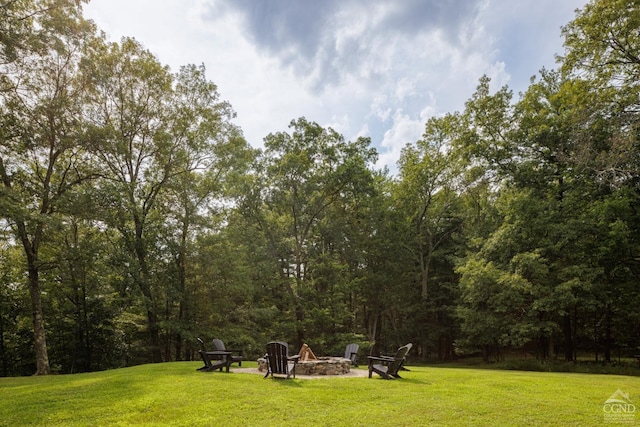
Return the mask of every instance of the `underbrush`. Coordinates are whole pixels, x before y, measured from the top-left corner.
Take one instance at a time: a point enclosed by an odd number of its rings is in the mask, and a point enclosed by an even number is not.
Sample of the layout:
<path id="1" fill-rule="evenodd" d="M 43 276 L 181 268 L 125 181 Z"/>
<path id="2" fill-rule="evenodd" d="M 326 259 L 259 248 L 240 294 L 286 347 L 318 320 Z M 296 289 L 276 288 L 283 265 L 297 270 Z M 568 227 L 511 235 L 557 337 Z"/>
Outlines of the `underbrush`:
<path id="1" fill-rule="evenodd" d="M 610 363 L 579 361 L 573 362 L 546 360 L 525 359 L 520 360 L 510 360 L 496 363 L 493 367 L 497 369 L 530 371 L 543 372 L 566 372 L 581 373 L 604 374 L 640 376 L 640 369 L 631 363 L 621 362 Z"/>
<path id="2" fill-rule="evenodd" d="M 443 366 L 458 367 L 467 367 L 503 370 L 515 370 L 537 372 L 576 373 L 633 376 L 640 376 L 640 368 L 637 361 L 633 359 L 620 359 L 610 362 L 596 362 L 592 360 L 565 361 L 549 359 L 545 360 L 530 358 L 507 357 L 500 361 L 487 363 L 483 362 L 482 358 L 474 357 L 472 358 L 463 358 L 456 361 L 443 364 Z"/>

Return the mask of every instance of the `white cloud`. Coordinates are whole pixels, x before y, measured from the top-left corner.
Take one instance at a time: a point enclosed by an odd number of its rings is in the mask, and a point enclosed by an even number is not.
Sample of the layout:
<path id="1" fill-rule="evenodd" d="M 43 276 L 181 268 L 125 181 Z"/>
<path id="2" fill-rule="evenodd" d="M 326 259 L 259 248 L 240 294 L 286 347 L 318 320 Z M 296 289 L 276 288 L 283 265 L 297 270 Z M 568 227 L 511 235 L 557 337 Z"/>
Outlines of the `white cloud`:
<path id="1" fill-rule="evenodd" d="M 394 168 L 402 146 L 420 138 L 428 117 L 462 109 L 483 74 L 490 76 L 496 87 L 509 83 L 516 91 L 526 89 L 530 77 L 542 67 L 554 68 L 553 53 L 561 53 L 560 26 L 572 20 L 574 9 L 584 4 L 583 0 L 521 0 L 517 4 L 509 0 L 399 0 L 394 2 L 371 0 L 366 3 L 352 0 L 282 0 L 278 1 L 230 0 L 93 0 L 84 9 L 114 41 L 125 35 L 135 37 L 175 71 L 180 65 L 205 63 L 209 80 L 216 82 L 222 98 L 229 101 L 238 114 L 236 121 L 251 144 L 259 147 L 268 133 L 286 130 L 290 121 L 302 116 L 323 126 L 330 126 L 351 140 L 368 134 L 381 153 L 379 164 Z"/>
<path id="2" fill-rule="evenodd" d="M 395 164 L 400 155 L 402 148 L 408 143 L 413 143 L 420 139 L 424 129 L 424 122 L 421 117 L 413 118 L 403 112 L 401 108 L 394 112 L 393 119 L 393 124 L 391 128 L 385 132 L 381 145 L 383 149 L 378 161 L 379 167 L 388 166 L 392 173 L 396 171 Z"/>

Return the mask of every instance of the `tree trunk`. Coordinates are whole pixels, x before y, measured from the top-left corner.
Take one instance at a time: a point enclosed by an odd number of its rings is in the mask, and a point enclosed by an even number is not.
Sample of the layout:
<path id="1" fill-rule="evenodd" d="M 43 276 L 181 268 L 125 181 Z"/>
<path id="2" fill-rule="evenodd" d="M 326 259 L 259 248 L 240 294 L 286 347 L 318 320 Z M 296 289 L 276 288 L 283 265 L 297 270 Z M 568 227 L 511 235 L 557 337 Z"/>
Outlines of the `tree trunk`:
<path id="1" fill-rule="evenodd" d="M 421 266 L 422 269 L 421 274 L 421 295 L 423 300 L 427 300 L 428 296 L 428 263 L 427 266 Z"/>
<path id="2" fill-rule="evenodd" d="M 162 353 L 160 347 L 159 329 L 158 318 L 155 310 L 155 306 L 153 297 L 149 283 L 149 274 L 145 271 L 146 267 L 142 267 L 142 273 L 143 277 L 139 278 L 139 285 L 144 298 L 144 303 L 146 310 L 148 331 L 152 355 L 152 363 L 158 363 L 162 362 Z"/>
<path id="3" fill-rule="evenodd" d="M 183 360 L 182 353 L 182 342 L 183 340 L 181 330 L 181 325 L 175 335 L 175 361 L 187 360 L 186 355 Z M 182 325 L 184 314 L 184 306 L 183 301 L 179 301 L 178 324 Z M 183 299 L 185 298 L 184 293 L 184 289 L 181 298 Z"/>
<path id="4" fill-rule="evenodd" d="M 373 324 L 369 326 L 369 339 L 373 341 L 373 345 L 370 352 L 370 355 L 374 355 L 376 356 L 381 354 L 380 336 L 381 336 L 382 315 L 379 311 L 373 320 Z"/>
<path id="5" fill-rule="evenodd" d="M 490 346 L 485 344 L 484 346 L 483 344 L 483 353 L 482 351 L 483 357 L 483 362 L 485 363 L 489 363 L 490 361 L 491 350 Z"/>
<path id="6" fill-rule="evenodd" d="M 85 359 L 85 364 L 87 372 L 92 372 L 92 352 L 93 344 L 91 341 L 90 324 L 89 319 L 87 302 L 88 302 L 86 286 L 86 277 L 83 273 L 82 288 L 82 324 L 84 348 L 86 360 Z"/>
<path id="7" fill-rule="evenodd" d="M 172 360 L 171 351 L 173 332 L 172 328 L 168 327 L 166 331 L 163 335 L 164 347 L 164 361 L 168 362 Z M 165 322 L 169 323 L 171 315 L 171 304 L 168 297 L 165 300 L 165 309 L 164 318 Z"/>
<path id="8" fill-rule="evenodd" d="M 2 376 L 7 378 L 8 372 L 8 368 L 6 352 L 4 344 L 4 318 L 0 312 L 0 358 L 2 362 Z"/>
<path id="9" fill-rule="evenodd" d="M 571 325 L 571 317 L 568 313 L 563 316 L 563 323 L 564 345 L 565 361 L 574 361 L 573 338 L 573 331 Z"/>
<path id="10" fill-rule="evenodd" d="M 438 360 L 441 361 L 452 360 L 454 357 L 453 345 L 453 341 L 450 335 L 446 334 L 447 335 L 440 335 L 438 342 Z M 427 355 L 426 348 L 426 344 L 424 354 Z"/>
<path id="11" fill-rule="evenodd" d="M 160 347 L 159 327 L 156 314 L 152 308 L 147 309 L 148 329 L 152 354 L 152 363 L 158 363 L 162 362 L 162 353 Z"/>
<path id="12" fill-rule="evenodd" d="M 612 345 L 613 341 L 611 333 L 611 312 L 609 304 L 607 304 L 605 310 L 606 310 L 605 315 L 605 328 L 604 351 L 604 359 L 607 363 L 611 362 L 611 357 Z"/>
<path id="13" fill-rule="evenodd" d="M 304 317 L 304 310 L 300 301 L 296 301 L 296 311 L 295 309 L 296 316 L 297 343 L 298 348 L 300 348 L 304 342 L 305 337 L 303 325 Z"/>
<path id="14" fill-rule="evenodd" d="M 148 267 L 146 253 L 147 253 L 143 237 L 144 228 L 142 220 L 134 213 L 135 236 L 134 247 L 135 252 L 140 268 L 141 277 L 138 278 L 139 285 L 144 298 L 144 302 L 147 314 L 148 328 L 153 363 L 158 363 L 162 362 L 162 353 L 160 347 L 160 343 L 158 317 L 156 313 L 155 306 L 154 297 L 151 290 L 151 275 Z"/>
<path id="15" fill-rule="evenodd" d="M 420 244 L 420 262 L 421 284 L 421 293 L 422 299 L 426 301 L 428 298 L 429 276 L 429 272 L 430 266 L 432 260 L 433 252 L 433 243 L 432 239 L 431 234 L 429 234 L 428 241 L 428 246 L 426 255 L 422 244 Z M 418 234 L 422 231 L 418 228 Z"/>
<path id="16" fill-rule="evenodd" d="M 42 306 L 39 282 L 39 273 L 32 260 L 29 260 L 29 288 L 32 312 L 32 317 L 34 329 L 34 344 L 36 360 L 36 375 L 47 375 L 51 373 L 49 363 Z"/>

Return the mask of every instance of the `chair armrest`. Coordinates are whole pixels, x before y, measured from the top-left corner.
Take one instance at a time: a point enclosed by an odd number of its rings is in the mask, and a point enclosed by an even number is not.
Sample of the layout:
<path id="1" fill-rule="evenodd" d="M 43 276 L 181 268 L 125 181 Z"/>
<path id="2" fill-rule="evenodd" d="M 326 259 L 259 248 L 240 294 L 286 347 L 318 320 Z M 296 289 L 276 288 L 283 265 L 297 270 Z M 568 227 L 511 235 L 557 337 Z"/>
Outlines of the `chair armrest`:
<path id="1" fill-rule="evenodd" d="M 393 357 L 383 356 L 367 356 L 367 358 L 371 361 L 376 361 L 391 362 L 395 360 Z"/>
<path id="2" fill-rule="evenodd" d="M 227 349 L 228 352 L 229 350 L 232 354 L 229 355 L 233 358 L 240 359 L 244 358 L 243 357 L 243 352 L 242 350 L 232 349 Z"/>
<path id="3" fill-rule="evenodd" d="M 387 365 L 393 362 L 395 359 L 390 357 L 384 356 L 378 356 L 380 357 L 374 356 L 367 356 L 368 358 L 368 362 L 370 370 L 372 366 L 377 362 L 378 362 L 384 365 Z"/>
<path id="4" fill-rule="evenodd" d="M 299 359 L 300 355 L 298 354 L 299 355 L 290 356 L 289 355 L 287 359 L 290 361 L 297 361 Z"/>

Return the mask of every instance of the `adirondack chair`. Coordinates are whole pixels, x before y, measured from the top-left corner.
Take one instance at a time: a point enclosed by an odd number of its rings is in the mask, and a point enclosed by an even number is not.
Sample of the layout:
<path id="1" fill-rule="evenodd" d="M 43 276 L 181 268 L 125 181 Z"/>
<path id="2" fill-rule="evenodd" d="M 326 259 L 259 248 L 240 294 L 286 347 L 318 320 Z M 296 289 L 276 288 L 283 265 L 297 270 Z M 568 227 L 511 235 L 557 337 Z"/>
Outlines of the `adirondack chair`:
<path id="1" fill-rule="evenodd" d="M 198 351 L 202 358 L 204 363 L 203 367 L 196 369 L 202 371 L 209 371 L 222 370 L 223 367 L 226 367 L 226 372 L 229 372 L 230 360 L 224 359 L 220 357 L 226 353 L 230 354 L 230 352 L 212 351 L 207 351 L 204 341 L 200 338 L 196 338 L 199 343 L 200 347 Z"/>
<path id="2" fill-rule="evenodd" d="M 220 351 L 226 351 L 231 352 L 236 354 L 232 354 L 228 356 L 224 355 L 219 358 L 226 360 L 227 356 L 231 358 L 231 363 L 238 363 L 238 366 L 242 367 L 242 361 L 243 357 L 242 354 L 242 350 L 235 350 L 226 348 L 224 342 L 217 338 L 213 340 L 213 344 L 215 348 L 215 350 Z"/>
<path id="3" fill-rule="evenodd" d="M 401 365 L 399 369 L 399 371 L 410 371 L 409 369 L 404 366 L 404 364 L 406 361 L 406 356 L 405 359 Z M 384 356 L 390 357 L 394 357 L 396 355 L 392 353 L 390 354 L 385 354 Z M 409 347 L 409 351 L 408 349 L 409 352 L 412 347 L 412 343 L 408 343 L 407 346 Z"/>
<path id="4" fill-rule="evenodd" d="M 344 358 L 346 359 L 350 359 L 353 366 L 356 367 L 358 366 L 357 361 L 357 356 L 359 349 L 359 345 L 354 343 L 351 343 L 346 346 Z"/>
<path id="5" fill-rule="evenodd" d="M 264 356 L 267 362 L 267 371 L 264 377 L 267 378 L 271 373 L 272 379 L 274 374 L 285 375 L 288 380 L 292 375 L 295 380 L 295 368 L 299 358 L 299 354 L 291 356 L 289 354 L 289 348 L 287 343 L 277 341 L 279 342 L 270 342 L 266 344 L 267 352 Z"/>
<path id="6" fill-rule="evenodd" d="M 375 357 L 377 356 L 368 356 L 369 364 L 369 378 L 372 378 L 373 371 L 383 378 L 388 380 L 390 379 L 401 378 L 398 373 L 405 361 L 406 356 L 413 344 L 410 343 L 399 348 L 393 357 L 385 356 Z"/>

